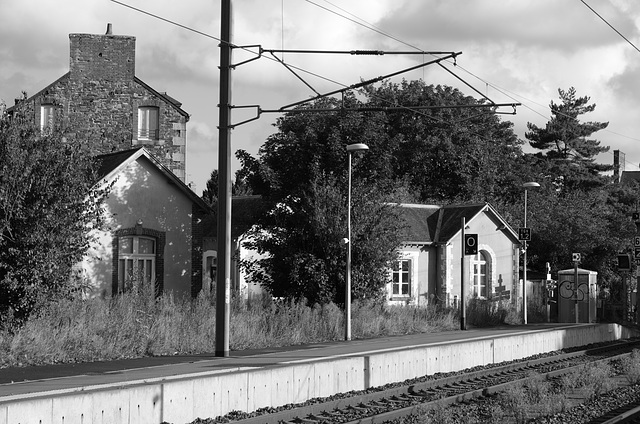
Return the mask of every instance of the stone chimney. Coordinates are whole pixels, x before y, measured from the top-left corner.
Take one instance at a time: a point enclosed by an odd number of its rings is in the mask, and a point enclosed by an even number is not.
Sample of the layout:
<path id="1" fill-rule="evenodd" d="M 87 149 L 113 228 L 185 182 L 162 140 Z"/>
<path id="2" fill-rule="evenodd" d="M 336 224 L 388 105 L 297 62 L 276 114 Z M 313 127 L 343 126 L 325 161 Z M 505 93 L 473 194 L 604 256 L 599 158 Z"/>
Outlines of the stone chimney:
<path id="1" fill-rule="evenodd" d="M 106 34 L 102 35 L 86 34 L 70 34 L 70 79 L 75 80 L 85 79 L 94 80 L 108 80 L 112 81 L 123 80 L 129 81 L 133 79 L 135 72 L 135 37 L 112 35 L 112 25 L 108 23 Z"/>
<path id="2" fill-rule="evenodd" d="M 621 179 L 623 173 L 625 169 L 625 154 L 619 150 L 614 150 L 613 155 L 614 156 L 613 163 L 613 173 L 614 181 L 618 183 Z"/>

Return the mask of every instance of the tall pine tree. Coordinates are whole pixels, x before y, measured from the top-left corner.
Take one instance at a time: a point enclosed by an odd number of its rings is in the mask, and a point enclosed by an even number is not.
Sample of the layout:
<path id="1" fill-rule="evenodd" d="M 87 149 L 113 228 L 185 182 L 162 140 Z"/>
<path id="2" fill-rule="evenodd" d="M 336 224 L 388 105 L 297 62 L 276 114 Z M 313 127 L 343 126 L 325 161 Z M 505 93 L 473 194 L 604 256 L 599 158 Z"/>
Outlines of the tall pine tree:
<path id="1" fill-rule="evenodd" d="M 577 97 L 575 88 L 571 87 L 567 90 L 558 89 L 561 104 L 551 101 L 550 106 L 552 117 L 544 127 L 539 127 L 532 123 L 527 123 L 528 131 L 525 135 L 532 147 L 541 151 L 537 156 L 542 160 L 539 165 L 548 169 L 547 175 L 554 175 L 553 183 L 556 189 L 561 192 L 569 192 L 576 189 L 585 190 L 600 187 L 608 182 L 606 178 L 601 174 L 612 169 L 612 165 L 599 164 L 595 162 L 597 155 L 608 151 L 609 147 L 601 146 L 599 141 L 591 138 L 592 134 L 607 127 L 609 122 L 581 122 L 578 117 L 595 110 L 596 104 L 589 104 L 590 98 L 586 96 L 582 97 Z"/>

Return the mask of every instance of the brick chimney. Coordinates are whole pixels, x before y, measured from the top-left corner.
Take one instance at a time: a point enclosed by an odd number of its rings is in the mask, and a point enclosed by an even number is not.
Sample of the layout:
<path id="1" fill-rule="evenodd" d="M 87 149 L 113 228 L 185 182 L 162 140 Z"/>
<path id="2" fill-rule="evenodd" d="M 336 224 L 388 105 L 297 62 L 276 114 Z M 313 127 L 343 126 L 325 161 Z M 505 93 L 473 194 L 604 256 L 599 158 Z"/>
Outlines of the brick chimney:
<path id="1" fill-rule="evenodd" d="M 112 25 L 108 23 L 106 34 L 102 35 L 86 34 L 70 34 L 70 79 L 123 80 L 131 81 L 135 74 L 135 37 L 112 35 Z"/>
<path id="2" fill-rule="evenodd" d="M 625 169 L 625 154 L 619 150 L 614 150 L 613 155 L 614 156 L 613 163 L 613 177 L 616 182 L 620 182 L 623 173 Z"/>

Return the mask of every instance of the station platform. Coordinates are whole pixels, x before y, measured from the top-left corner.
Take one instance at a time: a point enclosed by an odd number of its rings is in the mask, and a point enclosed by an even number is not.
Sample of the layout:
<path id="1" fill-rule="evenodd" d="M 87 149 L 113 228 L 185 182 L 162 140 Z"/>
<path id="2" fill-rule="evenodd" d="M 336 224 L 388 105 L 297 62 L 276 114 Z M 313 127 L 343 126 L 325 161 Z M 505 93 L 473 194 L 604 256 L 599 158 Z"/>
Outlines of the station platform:
<path id="1" fill-rule="evenodd" d="M 325 343 L 250 351 L 232 351 L 227 358 L 206 355 L 155 357 L 116 361 L 0 369 L 0 424 L 91 423 L 187 423 L 199 418 L 213 418 L 235 410 L 250 412 L 262 408 L 303 402 L 310 399 L 402 381 L 412 378 L 524 358 L 542 353 L 601 342 L 639 337 L 638 329 L 612 324 L 531 324 L 524 326 L 508 326 Z"/>

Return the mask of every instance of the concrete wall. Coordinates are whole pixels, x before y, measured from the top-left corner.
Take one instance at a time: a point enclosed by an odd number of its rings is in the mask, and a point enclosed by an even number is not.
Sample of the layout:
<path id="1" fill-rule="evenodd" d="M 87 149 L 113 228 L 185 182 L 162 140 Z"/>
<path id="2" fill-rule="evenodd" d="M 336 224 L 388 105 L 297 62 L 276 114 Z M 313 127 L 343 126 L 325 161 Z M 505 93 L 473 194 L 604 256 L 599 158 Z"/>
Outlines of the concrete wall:
<path id="1" fill-rule="evenodd" d="M 512 360 L 550 351 L 598 342 L 629 338 L 638 334 L 615 324 L 604 324 L 562 328 L 551 330 L 535 330 L 513 336 L 475 338 L 464 342 L 442 343 L 339 357 L 333 359 L 303 360 L 266 368 L 242 368 L 215 371 L 186 376 L 166 377 L 100 386 L 68 389 L 25 396 L 7 396 L 0 398 L 0 424 L 43 424 L 108 423 L 113 424 L 160 423 L 164 421 L 176 424 L 190 422 L 198 418 L 212 418 L 234 410 L 251 411 L 265 407 L 304 402 L 309 399 L 401 381 L 411 378 L 442 372 L 456 371 L 476 366 Z"/>

